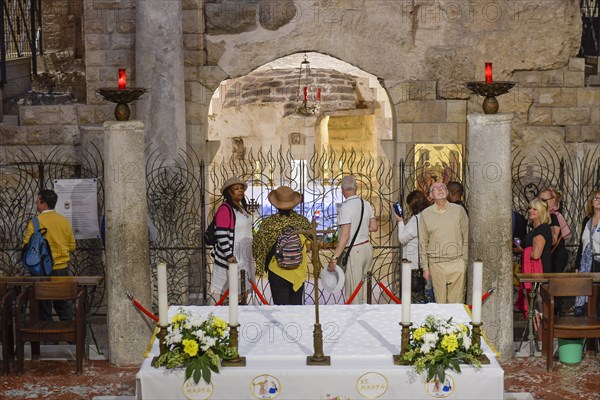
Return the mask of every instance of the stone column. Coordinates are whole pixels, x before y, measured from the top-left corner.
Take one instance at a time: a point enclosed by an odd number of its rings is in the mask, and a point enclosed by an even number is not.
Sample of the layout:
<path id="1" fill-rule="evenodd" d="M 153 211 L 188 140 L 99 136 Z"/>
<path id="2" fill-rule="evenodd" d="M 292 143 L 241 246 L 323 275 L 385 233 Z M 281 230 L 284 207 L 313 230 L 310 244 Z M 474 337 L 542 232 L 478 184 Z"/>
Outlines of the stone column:
<path id="1" fill-rule="evenodd" d="M 502 355 L 502 359 L 512 358 L 513 351 L 512 246 L 512 226 L 511 147 L 511 122 L 514 114 L 503 113 L 494 115 L 476 114 L 467 115 L 468 127 L 469 215 L 469 230 L 471 249 L 471 262 L 478 259 L 483 261 L 483 292 L 495 286 L 496 290 L 483 306 L 482 313 L 483 330 L 491 342 Z M 468 278 L 468 301 L 472 303 L 472 269 L 470 264 Z"/>
<path id="2" fill-rule="evenodd" d="M 182 14 L 182 2 L 170 0 L 138 0 L 136 4 L 136 43 L 135 47 L 136 69 L 136 85 L 149 90 L 136 104 L 137 118 L 144 122 L 146 129 L 146 144 L 158 149 L 161 155 L 168 160 L 174 159 L 180 149 L 186 149 L 185 95 L 184 90 L 184 70 Z"/>
<path id="3" fill-rule="evenodd" d="M 144 148 L 144 124 L 140 121 L 130 121 L 124 122 L 108 121 L 104 123 L 105 141 L 105 201 L 106 235 L 106 280 L 108 311 L 108 324 L 109 360 L 112 365 L 120 366 L 137 365 L 141 363 L 151 335 L 153 326 L 130 302 L 125 293 L 126 288 L 145 308 L 152 308 L 152 292 L 149 253 Z"/>

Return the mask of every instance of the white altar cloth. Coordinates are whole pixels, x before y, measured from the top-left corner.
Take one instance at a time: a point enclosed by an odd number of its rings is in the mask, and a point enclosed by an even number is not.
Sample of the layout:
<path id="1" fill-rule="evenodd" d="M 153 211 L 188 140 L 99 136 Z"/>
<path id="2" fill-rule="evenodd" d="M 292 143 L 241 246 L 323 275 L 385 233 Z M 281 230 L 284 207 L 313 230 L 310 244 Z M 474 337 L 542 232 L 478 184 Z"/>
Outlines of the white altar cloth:
<path id="1" fill-rule="evenodd" d="M 425 383 L 425 375 L 416 375 L 413 366 L 394 366 L 392 355 L 400 353 L 401 331 L 401 305 L 321 305 L 319 309 L 322 329 L 324 354 L 331 357 L 331 366 L 306 366 L 306 357 L 314 353 L 313 334 L 315 319 L 315 306 L 240 306 L 239 313 L 240 326 L 239 343 L 239 354 L 246 357 L 246 367 L 223 367 L 218 374 L 213 374 L 211 384 L 207 386 L 202 379 L 197 386 L 191 380 L 184 382 L 184 369 L 169 370 L 151 367 L 152 358 L 159 353 L 157 340 L 153 345 L 150 356 L 145 359 L 137 376 L 137 399 L 358 399 L 367 398 L 390 399 L 423 399 L 442 398 L 468 400 L 503 399 L 503 372 L 488 345 L 483 342 L 483 349 L 491 363 L 478 370 L 470 365 L 461 365 L 462 374 L 449 370 L 447 382 Z M 469 324 L 470 317 L 462 304 L 411 305 L 411 318 L 414 324 L 420 324 L 428 314 L 452 317 L 454 321 Z M 228 319 L 228 307 L 205 306 L 201 307 L 180 307 L 195 314 L 207 314 L 211 312 L 224 319 Z M 177 305 L 169 308 L 169 319 L 180 309 Z"/>

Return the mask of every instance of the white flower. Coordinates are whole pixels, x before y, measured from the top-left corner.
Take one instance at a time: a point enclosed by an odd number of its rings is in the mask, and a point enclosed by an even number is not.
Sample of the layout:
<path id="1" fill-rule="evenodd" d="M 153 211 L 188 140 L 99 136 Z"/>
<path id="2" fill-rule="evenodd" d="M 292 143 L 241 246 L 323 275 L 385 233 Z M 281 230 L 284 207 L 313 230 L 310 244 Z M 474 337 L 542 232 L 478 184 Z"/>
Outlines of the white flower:
<path id="1" fill-rule="evenodd" d="M 205 321 L 202 317 L 197 315 L 194 315 L 189 318 L 189 323 L 193 328 L 200 327 L 203 322 Z"/>
<path id="2" fill-rule="evenodd" d="M 175 331 L 166 335 L 166 340 L 167 344 L 172 344 L 181 343 L 183 336 L 179 331 Z"/>
<path id="3" fill-rule="evenodd" d="M 199 329 L 199 330 L 194 331 L 193 334 L 195 336 L 198 338 L 198 341 L 202 341 L 203 340 L 205 336 L 205 332 Z"/>
<path id="4" fill-rule="evenodd" d="M 431 346 L 435 346 L 435 342 L 436 343 L 438 338 L 438 334 L 434 332 L 427 332 L 423 337 L 424 343 L 428 344 Z"/>
<path id="5" fill-rule="evenodd" d="M 470 350 L 469 349 L 471 346 L 471 338 L 465 334 L 463 337 L 463 345 L 466 350 Z"/>

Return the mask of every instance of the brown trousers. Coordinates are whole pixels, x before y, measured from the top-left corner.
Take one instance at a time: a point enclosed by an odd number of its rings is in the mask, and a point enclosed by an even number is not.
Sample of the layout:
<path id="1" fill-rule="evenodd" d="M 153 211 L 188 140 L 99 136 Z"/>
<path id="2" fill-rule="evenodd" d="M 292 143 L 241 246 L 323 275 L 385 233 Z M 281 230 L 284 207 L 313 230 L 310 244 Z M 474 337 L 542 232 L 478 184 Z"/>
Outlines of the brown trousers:
<path id="1" fill-rule="evenodd" d="M 429 260 L 429 267 L 435 298 L 437 303 L 458 303 L 463 304 L 465 300 L 466 274 L 466 266 L 463 259 L 459 258 L 454 260 L 436 262 Z"/>

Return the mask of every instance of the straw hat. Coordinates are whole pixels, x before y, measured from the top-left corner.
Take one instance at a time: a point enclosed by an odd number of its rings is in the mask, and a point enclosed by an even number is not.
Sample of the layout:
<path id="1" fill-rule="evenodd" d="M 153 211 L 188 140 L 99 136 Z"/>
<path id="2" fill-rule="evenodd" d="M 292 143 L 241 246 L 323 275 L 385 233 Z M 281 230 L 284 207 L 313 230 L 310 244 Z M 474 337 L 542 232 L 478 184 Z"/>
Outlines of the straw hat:
<path id="1" fill-rule="evenodd" d="M 247 183 L 236 177 L 232 178 L 229 178 L 223 185 L 221 189 L 222 194 L 225 194 L 226 190 L 231 186 L 235 185 L 236 184 L 240 184 L 244 186 L 244 190 L 248 189 L 247 188 Z"/>
<path id="2" fill-rule="evenodd" d="M 271 204 L 278 209 L 283 210 L 290 210 L 299 204 L 302 200 L 302 195 L 294 190 L 287 186 L 282 186 L 272 191 L 268 194 L 268 199 Z"/>

